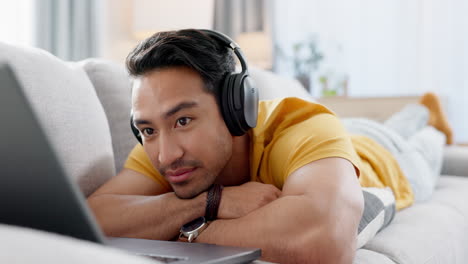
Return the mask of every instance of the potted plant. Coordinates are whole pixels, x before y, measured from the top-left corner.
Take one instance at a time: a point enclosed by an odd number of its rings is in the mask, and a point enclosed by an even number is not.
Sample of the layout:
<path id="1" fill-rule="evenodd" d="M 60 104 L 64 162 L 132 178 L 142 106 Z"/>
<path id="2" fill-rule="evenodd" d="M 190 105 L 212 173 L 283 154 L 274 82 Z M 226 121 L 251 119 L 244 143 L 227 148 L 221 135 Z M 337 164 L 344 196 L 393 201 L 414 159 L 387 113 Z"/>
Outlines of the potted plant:
<path id="1" fill-rule="evenodd" d="M 317 39 L 313 34 L 303 41 L 299 42 L 293 44 L 292 49 L 292 55 L 287 55 L 281 48 L 277 47 L 278 52 L 280 56 L 284 58 L 293 64 L 293 69 L 295 78 L 310 92 L 312 91 L 312 84 L 310 81 L 314 73 L 318 70 L 320 62 L 322 61 L 324 57 L 322 52 L 318 48 L 318 43 Z"/>

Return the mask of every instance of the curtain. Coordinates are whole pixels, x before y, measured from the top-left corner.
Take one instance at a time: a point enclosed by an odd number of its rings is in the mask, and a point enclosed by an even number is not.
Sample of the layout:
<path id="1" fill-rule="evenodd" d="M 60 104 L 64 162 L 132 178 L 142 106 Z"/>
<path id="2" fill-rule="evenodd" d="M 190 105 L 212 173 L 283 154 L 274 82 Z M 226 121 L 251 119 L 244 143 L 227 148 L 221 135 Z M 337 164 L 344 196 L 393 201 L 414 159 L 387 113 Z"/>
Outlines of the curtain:
<path id="1" fill-rule="evenodd" d="M 269 23 L 269 13 L 268 2 L 264 0 L 215 0 L 215 8 L 214 29 L 227 35 L 234 39 L 241 33 L 245 32 L 268 31 L 271 23 Z"/>
<path id="2" fill-rule="evenodd" d="M 90 57 L 95 57 L 97 54 L 98 41 L 96 26 L 96 9 L 98 1 L 90 0 L 37 0 L 36 29 L 36 42 L 37 46 L 48 51 L 64 60 L 75 61 L 84 59 Z"/>

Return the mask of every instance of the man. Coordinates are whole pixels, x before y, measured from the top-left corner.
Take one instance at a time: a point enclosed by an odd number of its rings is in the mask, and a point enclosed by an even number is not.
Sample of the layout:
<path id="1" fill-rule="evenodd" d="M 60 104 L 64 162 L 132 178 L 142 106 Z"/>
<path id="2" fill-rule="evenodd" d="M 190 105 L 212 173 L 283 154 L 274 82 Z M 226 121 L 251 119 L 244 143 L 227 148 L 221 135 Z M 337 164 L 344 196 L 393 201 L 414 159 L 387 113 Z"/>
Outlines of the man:
<path id="1" fill-rule="evenodd" d="M 382 173 L 395 180 L 392 188 L 397 199 L 397 207 L 402 208 L 412 203 L 411 188 L 392 154 L 369 137 L 349 136 L 336 116 L 323 106 L 292 98 L 259 103 L 257 126 L 241 136 L 234 136 L 227 126 L 221 110 L 219 95 L 223 78 L 234 71 L 234 62 L 230 49 L 211 35 L 195 29 L 158 33 L 138 45 L 127 58 L 127 68 L 135 80 L 132 97 L 132 121 L 141 136 L 142 145 L 138 144 L 131 152 L 123 170 L 89 197 L 88 201 L 106 235 L 165 240 L 178 239 L 182 226 L 204 215 L 211 220 L 194 240 L 190 236 L 189 241 L 197 242 L 262 248 L 263 259 L 281 263 L 351 263 L 355 254 L 357 230 L 363 213 L 364 203 L 359 179 L 377 179 Z M 372 166 L 372 158 L 389 162 L 377 171 Z"/>

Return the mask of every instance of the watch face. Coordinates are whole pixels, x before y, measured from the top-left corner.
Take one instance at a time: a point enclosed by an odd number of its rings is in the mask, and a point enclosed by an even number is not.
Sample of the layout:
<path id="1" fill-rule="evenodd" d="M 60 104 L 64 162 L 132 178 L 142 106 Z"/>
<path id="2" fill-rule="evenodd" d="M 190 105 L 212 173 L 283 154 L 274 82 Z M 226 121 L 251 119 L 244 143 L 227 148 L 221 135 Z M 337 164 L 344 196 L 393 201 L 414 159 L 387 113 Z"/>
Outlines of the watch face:
<path id="1" fill-rule="evenodd" d="M 199 217 L 188 223 L 182 226 L 181 231 L 184 232 L 188 232 L 193 231 L 202 226 L 206 223 L 206 222 L 204 217 Z"/>

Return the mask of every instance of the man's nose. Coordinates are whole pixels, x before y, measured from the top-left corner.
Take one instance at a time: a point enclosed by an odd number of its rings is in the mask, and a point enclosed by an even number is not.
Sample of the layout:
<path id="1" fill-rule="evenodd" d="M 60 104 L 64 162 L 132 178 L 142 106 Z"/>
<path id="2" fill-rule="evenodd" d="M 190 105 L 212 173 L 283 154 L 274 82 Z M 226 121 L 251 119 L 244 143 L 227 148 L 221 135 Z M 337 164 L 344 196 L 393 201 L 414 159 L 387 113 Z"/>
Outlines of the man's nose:
<path id="1" fill-rule="evenodd" d="M 169 135 L 163 136 L 161 135 L 160 139 L 159 150 L 158 160 L 160 165 L 163 166 L 167 166 L 171 164 L 183 156 L 183 150 L 178 141 L 173 137 Z"/>

